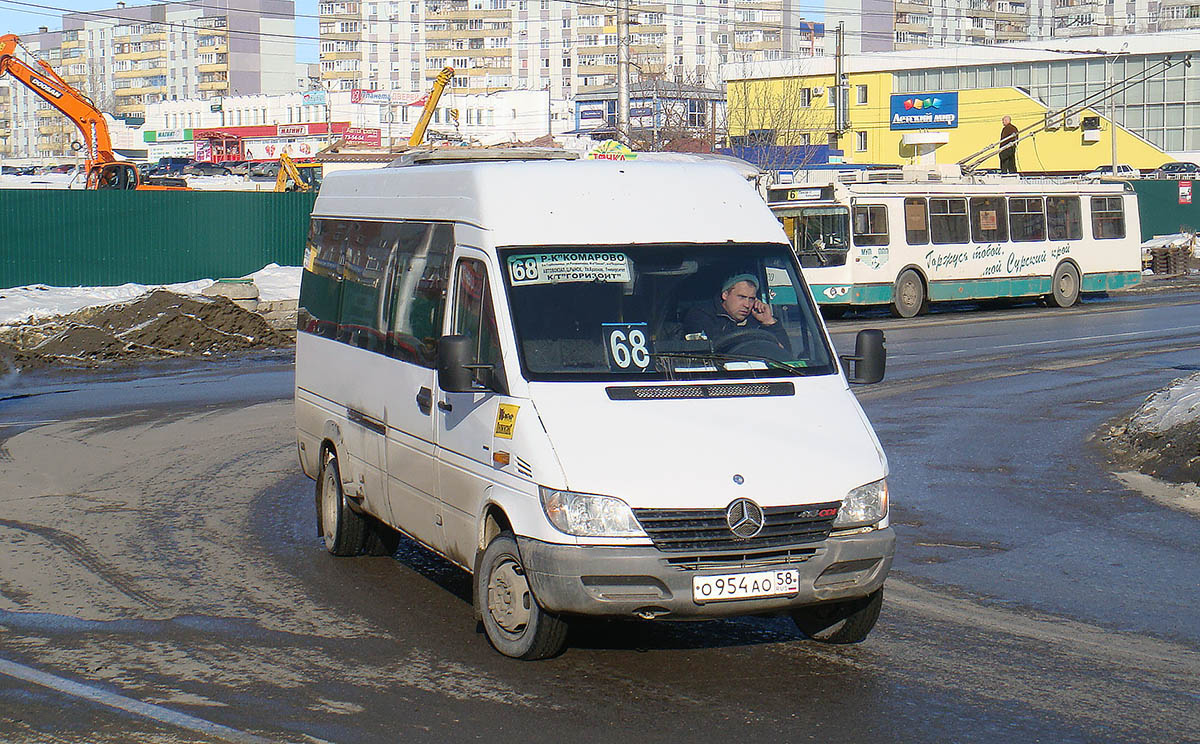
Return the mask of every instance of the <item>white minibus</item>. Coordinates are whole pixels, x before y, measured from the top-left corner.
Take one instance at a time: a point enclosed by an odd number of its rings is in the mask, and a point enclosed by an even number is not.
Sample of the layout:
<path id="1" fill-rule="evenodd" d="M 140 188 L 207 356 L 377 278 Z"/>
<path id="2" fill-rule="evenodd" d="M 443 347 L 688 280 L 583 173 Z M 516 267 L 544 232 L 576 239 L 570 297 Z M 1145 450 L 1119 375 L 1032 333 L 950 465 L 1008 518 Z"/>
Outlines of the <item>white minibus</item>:
<path id="1" fill-rule="evenodd" d="M 316 200 L 305 254 L 297 341 L 295 402 L 300 466 L 316 483 L 317 530 L 332 555 L 390 554 L 402 533 L 474 575 L 474 608 L 491 644 L 504 655 L 532 660 L 561 652 L 572 616 L 676 620 L 787 613 L 810 638 L 837 643 L 861 642 L 876 623 L 894 550 L 884 452 L 848 384 L 882 380 L 885 352 L 880 331 L 860 331 L 854 356 L 837 357 L 786 236 L 763 200 L 736 170 L 724 165 L 563 160 L 539 153 L 513 152 L 507 161 L 475 162 L 461 154 L 327 176 Z"/>

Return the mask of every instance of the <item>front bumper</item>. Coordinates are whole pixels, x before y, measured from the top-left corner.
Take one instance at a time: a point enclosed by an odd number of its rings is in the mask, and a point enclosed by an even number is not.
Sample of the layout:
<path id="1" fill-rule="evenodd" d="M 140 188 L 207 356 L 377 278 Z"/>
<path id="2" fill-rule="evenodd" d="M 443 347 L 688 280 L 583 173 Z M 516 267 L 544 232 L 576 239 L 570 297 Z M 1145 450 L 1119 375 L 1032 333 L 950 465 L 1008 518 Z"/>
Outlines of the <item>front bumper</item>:
<path id="1" fill-rule="evenodd" d="M 883 585 L 894 555 L 895 533 L 890 528 L 843 536 L 833 536 L 814 546 L 817 550 L 805 560 L 785 564 L 729 566 L 696 570 L 680 568 L 666 563 L 673 555 L 651 547 L 566 546 L 521 537 L 517 538 L 528 581 L 539 604 L 549 612 L 595 616 L 692 619 L 767 613 L 824 602 L 866 596 Z M 799 592 L 791 596 L 698 603 L 692 599 L 692 576 L 713 575 L 796 568 L 799 572 Z"/>

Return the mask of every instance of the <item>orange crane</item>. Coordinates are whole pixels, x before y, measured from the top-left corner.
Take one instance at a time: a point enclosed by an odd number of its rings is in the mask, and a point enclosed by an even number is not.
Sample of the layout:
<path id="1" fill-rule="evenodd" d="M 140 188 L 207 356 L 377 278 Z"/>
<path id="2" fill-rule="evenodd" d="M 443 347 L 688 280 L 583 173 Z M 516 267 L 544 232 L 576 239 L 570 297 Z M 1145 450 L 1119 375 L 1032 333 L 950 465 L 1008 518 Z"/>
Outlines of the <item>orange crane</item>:
<path id="1" fill-rule="evenodd" d="M 103 115 L 88 98 L 63 80 L 47 62 L 34 58 L 41 70 L 36 70 L 14 55 L 18 48 L 24 49 L 16 35 L 0 35 L 0 75 L 10 74 L 72 121 L 83 135 L 87 177 L 86 189 L 97 189 L 181 190 L 176 187 L 143 184 L 133 163 L 118 160 L 113 152 L 109 130 Z"/>

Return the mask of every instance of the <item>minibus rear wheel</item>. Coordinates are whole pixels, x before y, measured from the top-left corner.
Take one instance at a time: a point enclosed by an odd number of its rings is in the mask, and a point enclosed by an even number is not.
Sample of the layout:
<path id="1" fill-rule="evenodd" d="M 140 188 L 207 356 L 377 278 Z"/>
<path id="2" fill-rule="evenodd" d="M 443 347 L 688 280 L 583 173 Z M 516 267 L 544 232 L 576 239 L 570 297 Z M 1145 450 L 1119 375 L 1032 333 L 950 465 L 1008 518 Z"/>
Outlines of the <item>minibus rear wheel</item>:
<path id="1" fill-rule="evenodd" d="M 539 606 L 530 588 L 515 538 L 510 532 L 501 532 L 487 545 L 475 576 L 475 595 L 486 636 L 496 650 L 509 657 L 526 660 L 545 659 L 559 654 L 566 645 L 567 623 Z"/>
<path id="2" fill-rule="evenodd" d="M 876 624 L 882 605 L 883 587 L 864 597 L 838 602 L 831 602 L 799 608 L 792 611 L 791 615 L 798 628 L 811 639 L 832 644 L 851 644 L 863 641 Z"/>
<path id="3" fill-rule="evenodd" d="M 342 488 L 339 468 L 334 450 L 328 450 L 323 454 L 320 472 L 317 479 L 318 499 L 320 513 L 321 531 L 325 546 L 328 552 L 336 556 L 354 556 L 361 552 L 365 544 L 367 525 L 364 517 L 351 509 Z"/>

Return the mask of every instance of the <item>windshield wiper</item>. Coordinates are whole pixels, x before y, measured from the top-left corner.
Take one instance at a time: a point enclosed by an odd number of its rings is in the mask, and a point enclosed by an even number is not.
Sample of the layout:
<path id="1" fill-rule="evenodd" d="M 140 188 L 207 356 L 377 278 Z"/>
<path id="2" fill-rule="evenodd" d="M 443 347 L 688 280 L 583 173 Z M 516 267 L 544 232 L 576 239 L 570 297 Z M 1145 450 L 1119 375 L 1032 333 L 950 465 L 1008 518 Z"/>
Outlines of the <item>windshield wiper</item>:
<path id="1" fill-rule="evenodd" d="M 713 351 L 673 351 L 669 352 L 655 352 L 650 356 L 663 359 L 692 359 L 710 362 L 740 361 L 761 363 L 773 369 L 786 370 L 796 376 L 804 376 L 808 374 L 805 367 L 797 367 L 783 361 L 755 356 Z M 678 372 L 672 368 L 671 372 Z"/>

